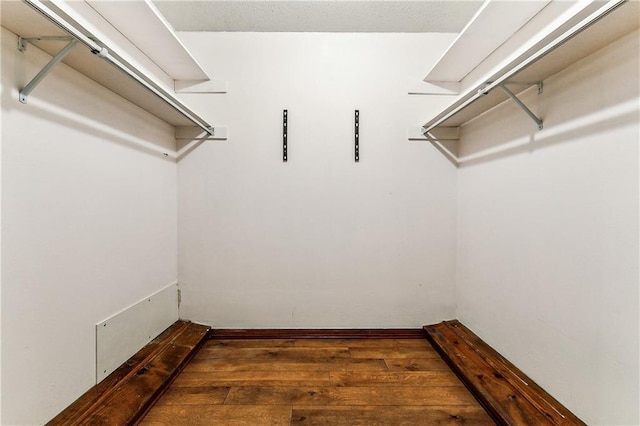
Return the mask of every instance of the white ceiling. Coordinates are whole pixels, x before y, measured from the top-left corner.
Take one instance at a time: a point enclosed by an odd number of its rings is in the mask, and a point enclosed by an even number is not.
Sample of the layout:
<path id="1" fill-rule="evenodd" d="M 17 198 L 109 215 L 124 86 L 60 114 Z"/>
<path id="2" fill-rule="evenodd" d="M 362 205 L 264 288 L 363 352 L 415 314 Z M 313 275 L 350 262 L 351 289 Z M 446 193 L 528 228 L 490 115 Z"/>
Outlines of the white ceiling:
<path id="1" fill-rule="evenodd" d="M 400 1 L 338 0 L 287 0 L 283 1 L 217 0 L 200 1 L 188 0 L 152 0 L 171 25 L 178 31 L 232 31 L 257 32 L 459 32 L 484 2 L 481 0 Z"/>

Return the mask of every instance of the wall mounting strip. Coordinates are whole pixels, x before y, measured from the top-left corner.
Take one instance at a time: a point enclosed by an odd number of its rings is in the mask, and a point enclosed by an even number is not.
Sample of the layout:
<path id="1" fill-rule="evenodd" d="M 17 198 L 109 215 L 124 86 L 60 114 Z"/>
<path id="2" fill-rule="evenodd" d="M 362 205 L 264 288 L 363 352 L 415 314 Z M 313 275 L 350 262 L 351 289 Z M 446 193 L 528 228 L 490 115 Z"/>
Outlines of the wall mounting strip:
<path id="1" fill-rule="evenodd" d="M 564 27 L 556 31 L 533 46 L 524 53 L 496 72 L 487 80 L 474 86 L 456 101 L 423 126 L 426 133 L 441 124 L 490 91 L 506 82 L 512 77 L 586 29 L 599 20 L 629 0 L 611 0 L 583 19 L 579 19 L 577 23 L 571 22 L 568 29 Z"/>
<path id="2" fill-rule="evenodd" d="M 354 127 L 355 133 L 355 148 L 354 146 L 355 152 L 355 162 L 359 162 L 359 110 L 355 110 L 355 129 Z"/>
<path id="3" fill-rule="evenodd" d="M 68 22 L 39 0 L 22 0 L 28 5 L 90 49 L 92 53 L 105 60 L 151 92 L 179 113 L 209 134 L 212 134 L 211 125 L 192 111 L 174 96 L 152 80 L 137 70 L 133 66 L 113 52 L 111 52 L 93 37 L 86 36 L 84 32 L 89 33 L 85 28 L 77 28 Z"/>
<path id="4" fill-rule="evenodd" d="M 287 124 L 288 120 L 288 110 L 284 109 L 286 110 L 283 110 L 283 162 L 287 162 L 287 156 L 288 158 L 287 149 L 287 138 L 288 128 Z"/>

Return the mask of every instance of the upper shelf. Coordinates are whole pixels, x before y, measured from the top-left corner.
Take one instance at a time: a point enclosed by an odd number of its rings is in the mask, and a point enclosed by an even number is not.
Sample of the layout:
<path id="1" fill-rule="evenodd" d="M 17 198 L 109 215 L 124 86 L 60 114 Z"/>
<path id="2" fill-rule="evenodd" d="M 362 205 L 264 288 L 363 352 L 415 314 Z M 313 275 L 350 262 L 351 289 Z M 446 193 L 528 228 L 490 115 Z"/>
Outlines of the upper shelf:
<path id="1" fill-rule="evenodd" d="M 170 25 L 153 4 L 150 0 L 130 1 L 126 2 L 103 0 L 85 0 L 86 3 L 122 33 L 135 45 L 174 80 L 209 80 L 208 76 L 179 39 Z M 144 25 L 139 24 L 144 21 Z"/>
<path id="2" fill-rule="evenodd" d="M 425 81 L 460 82 L 479 63 L 488 56 L 549 3 L 551 0 L 543 0 L 532 2 L 510 2 L 486 0 L 480 8 L 432 68 L 424 79 Z"/>
<path id="3" fill-rule="evenodd" d="M 512 56 L 486 74 L 478 82 L 471 85 L 451 104 L 422 127 L 425 133 L 437 127 L 459 127 L 499 104 L 510 98 L 501 90 L 492 90 L 504 83 L 526 83 L 541 82 L 581 59 L 637 29 L 639 25 L 640 2 L 634 1 L 615 0 L 607 2 L 595 2 L 541 37 L 524 46 L 523 51 Z M 508 86 L 517 94 L 529 86 L 524 85 Z"/>
<path id="4" fill-rule="evenodd" d="M 63 3 L 58 0 L 45 3 L 30 1 L 52 12 L 66 22 L 65 29 L 24 2 L 10 1 L 0 1 L 0 23 L 3 27 L 21 37 L 58 36 L 69 36 L 80 37 L 85 45 L 89 44 L 106 47 L 109 53 L 107 59 L 112 65 L 105 63 L 105 58 L 82 46 L 75 46 L 64 59 L 64 63 L 173 126 L 179 127 L 196 125 L 204 129 L 212 127 L 174 96 L 173 78 L 161 70 L 152 73 L 148 70 L 156 65 L 141 53 L 141 61 L 147 60 L 151 66 L 140 66 L 141 62 L 133 60 L 130 53 L 123 51 L 122 47 L 113 43 L 113 38 L 97 31 L 98 27 L 114 29 L 103 17 L 97 26 L 83 25 L 71 9 L 65 10 L 70 14 L 62 14 L 54 5 Z M 60 51 L 64 44 L 58 41 L 42 40 L 33 42 L 37 47 L 54 56 Z M 85 2 L 77 2 L 76 6 L 91 8 L 95 6 Z M 204 76 L 197 71 L 188 75 L 199 77 Z M 176 57 L 183 58 L 184 52 Z"/>

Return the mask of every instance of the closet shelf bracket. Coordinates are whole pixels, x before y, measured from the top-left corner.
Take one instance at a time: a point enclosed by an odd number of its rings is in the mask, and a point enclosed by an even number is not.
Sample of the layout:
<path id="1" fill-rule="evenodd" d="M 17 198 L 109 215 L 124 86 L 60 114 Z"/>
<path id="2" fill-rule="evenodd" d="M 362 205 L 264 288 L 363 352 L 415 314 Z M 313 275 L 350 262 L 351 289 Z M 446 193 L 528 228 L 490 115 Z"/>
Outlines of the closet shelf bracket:
<path id="1" fill-rule="evenodd" d="M 77 44 L 78 40 L 72 37 L 43 37 L 25 38 L 19 37 L 18 46 L 18 50 L 22 52 L 26 50 L 27 43 L 36 40 L 53 40 L 68 41 L 68 44 L 45 65 L 41 71 L 19 92 L 19 101 L 26 104 L 29 95 L 37 86 L 52 70 L 58 63 L 62 61 L 73 48 Z"/>
<path id="2" fill-rule="evenodd" d="M 519 99 L 511 90 L 506 87 L 505 83 L 503 83 L 498 86 L 524 111 L 537 125 L 539 130 L 543 130 L 543 121 L 539 118 Z M 539 83 L 538 88 L 538 93 L 541 93 L 542 83 Z"/>
<path id="3" fill-rule="evenodd" d="M 513 86 L 536 86 L 537 88 L 537 94 L 542 94 L 543 92 L 543 81 L 527 82 L 505 81 L 507 82 L 501 83 Z"/>
<path id="4" fill-rule="evenodd" d="M 505 82 L 498 85 L 506 95 L 516 103 L 536 124 L 539 130 L 543 130 L 543 120 L 536 115 L 505 85 L 509 84 L 526 85 L 530 86 L 537 85 L 537 93 L 540 94 L 543 92 L 543 85 L 542 80 L 538 82 L 528 83 L 515 83 Z M 480 91 L 482 95 L 489 93 Z"/>
<path id="5" fill-rule="evenodd" d="M 69 36 L 48 36 L 30 37 L 26 37 L 18 36 L 18 50 L 21 52 L 25 52 L 29 43 L 33 44 L 33 42 L 38 41 L 66 41 L 68 42 L 74 39 L 73 37 Z"/>

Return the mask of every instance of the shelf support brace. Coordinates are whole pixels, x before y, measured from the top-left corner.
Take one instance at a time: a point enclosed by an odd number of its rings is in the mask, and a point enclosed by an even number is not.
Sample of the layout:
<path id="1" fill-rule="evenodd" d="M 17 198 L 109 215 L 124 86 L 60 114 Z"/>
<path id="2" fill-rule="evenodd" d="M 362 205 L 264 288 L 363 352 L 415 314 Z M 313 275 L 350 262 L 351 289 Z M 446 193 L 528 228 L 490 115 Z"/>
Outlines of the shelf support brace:
<path id="1" fill-rule="evenodd" d="M 512 92 L 508 89 L 504 83 L 503 83 L 498 86 L 528 115 L 537 125 L 539 130 L 543 130 L 543 121 L 539 118 Z M 541 85 L 539 85 L 539 93 L 540 91 Z"/>
<path id="2" fill-rule="evenodd" d="M 43 68 L 19 93 L 19 102 L 26 104 L 29 95 L 37 86 L 52 70 L 59 62 L 63 60 L 76 44 L 77 44 L 78 40 L 74 38 L 55 56 Z M 21 38 L 19 42 L 21 46 L 27 47 L 23 42 L 29 40 Z"/>
<path id="3" fill-rule="evenodd" d="M 46 36 L 30 37 L 26 37 L 18 36 L 18 50 L 21 52 L 25 52 L 29 43 L 33 44 L 36 41 L 43 41 L 41 40 L 50 41 L 65 41 L 69 42 L 75 38 L 71 36 Z"/>

